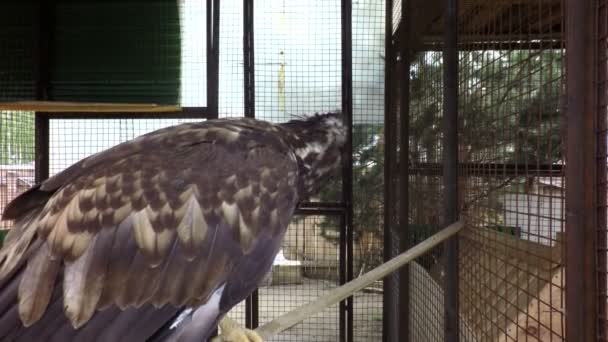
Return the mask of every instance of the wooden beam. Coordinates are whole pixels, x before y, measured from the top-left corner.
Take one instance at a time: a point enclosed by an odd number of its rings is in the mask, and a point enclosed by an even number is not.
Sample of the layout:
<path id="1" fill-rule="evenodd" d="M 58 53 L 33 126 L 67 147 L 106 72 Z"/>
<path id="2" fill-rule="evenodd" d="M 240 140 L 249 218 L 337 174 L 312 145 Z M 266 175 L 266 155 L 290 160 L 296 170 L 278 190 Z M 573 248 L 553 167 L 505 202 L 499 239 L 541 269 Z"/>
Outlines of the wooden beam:
<path id="1" fill-rule="evenodd" d="M 182 110 L 181 106 L 173 105 L 143 104 L 115 103 L 98 103 L 76 102 L 44 101 L 18 101 L 16 102 L 0 102 L 0 111 L 24 111 L 45 112 L 49 113 L 60 112 L 64 113 L 68 112 L 77 113 L 83 112 L 102 113 L 127 113 L 143 112 L 147 113 L 154 112 L 178 112 Z"/>

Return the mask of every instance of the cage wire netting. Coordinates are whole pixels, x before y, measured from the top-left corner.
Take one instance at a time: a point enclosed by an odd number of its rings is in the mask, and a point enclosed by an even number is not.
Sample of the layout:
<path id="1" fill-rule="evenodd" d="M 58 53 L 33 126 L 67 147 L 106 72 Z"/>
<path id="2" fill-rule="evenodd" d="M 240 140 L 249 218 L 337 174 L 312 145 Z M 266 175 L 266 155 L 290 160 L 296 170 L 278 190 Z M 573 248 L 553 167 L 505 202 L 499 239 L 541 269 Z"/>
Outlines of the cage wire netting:
<path id="1" fill-rule="evenodd" d="M 462 332 L 469 340 L 521 341 L 526 340 L 559 341 L 564 340 L 564 264 L 561 257 L 564 246 L 564 140 L 564 105 L 562 99 L 564 88 L 563 6 L 561 1 L 530 1 L 518 6 L 510 1 L 487 2 L 462 0 L 460 7 L 471 19 L 460 23 L 459 110 L 460 213 L 466 221 L 468 229 L 461 235 L 460 263 L 460 316 L 468 328 Z"/>
<path id="2" fill-rule="evenodd" d="M 49 176 L 52 176 L 80 160 L 94 154 L 110 148 L 114 146 L 142 135 L 162 128 L 188 122 L 199 122 L 199 119 L 97 119 L 93 120 L 85 119 L 54 119 L 50 121 L 49 138 Z"/>
<path id="3" fill-rule="evenodd" d="M 325 112 L 340 110 L 341 60 L 340 35 L 340 3 L 336 1 L 311 1 L 303 3 L 263 0 L 253 2 L 254 88 L 255 118 L 275 122 L 283 122 L 316 112 Z M 257 307 L 252 308 L 257 314 L 259 324 L 263 324 L 325 293 L 339 284 L 339 224 L 334 217 L 301 215 L 294 218 L 286 233 L 282 248 L 268 278 L 257 294 Z M 271 341 L 333 341 L 339 338 L 339 309 L 335 305 L 312 317 L 276 337 Z M 334 199 L 339 198 L 339 184 L 335 184 L 327 194 Z M 243 10 L 242 1 L 227 1 L 239 10 L 241 19 Z M 228 315 L 239 314 L 246 308 L 243 302 Z M 232 25 L 242 31 L 242 19 L 226 25 Z M 238 95 L 242 100 L 244 92 L 240 86 Z M 237 50 L 242 57 L 242 46 Z M 243 67 L 239 71 L 242 76 Z M 242 40 L 235 43 L 242 44 Z"/>
<path id="4" fill-rule="evenodd" d="M 6 11 L 0 11 L 0 20 L 3 24 L 0 33 L 0 69 L 4 72 L 0 72 L 0 101 L 8 101 L 20 99 L 32 99 L 35 95 L 35 78 L 33 42 L 29 38 L 34 35 L 34 19 L 31 14 L 35 7 L 33 3 L 25 3 L 19 6 L 12 4 L 6 4 Z M 34 182 L 35 173 L 34 164 L 34 113 L 30 112 L 8 111 L 0 111 L 0 212 L 15 196 L 29 188 Z M 7 229 L 12 225 L 10 221 L 0 221 L 1 237 L 3 238 Z"/>
<path id="5" fill-rule="evenodd" d="M 254 5 L 255 105 L 255 116 L 260 119 L 281 122 L 311 113 L 341 110 L 342 91 L 341 6 L 340 1 L 312 1 L 301 3 L 278 1 L 255 1 Z M 379 144 L 383 111 L 383 48 L 384 3 L 375 1 L 363 1 L 353 5 L 353 107 L 354 183 L 364 188 L 354 188 L 355 233 L 353 251 L 355 276 L 378 265 L 381 259 L 382 224 L 381 220 L 382 168 Z M 259 322 L 262 324 L 292 309 L 295 304 L 313 300 L 339 284 L 340 268 L 340 249 L 346 247 L 339 244 L 341 231 L 337 216 L 298 216 L 288 230 L 282 253 L 289 262 L 301 263 L 303 267 L 300 275 L 294 280 L 289 267 L 275 266 L 271 280 L 277 282 L 276 286 L 261 287 L 259 291 Z M 357 341 L 366 341 L 381 338 L 382 297 L 377 286 L 354 297 L 353 338 Z M 279 341 L 336 341 L 340 335 L 339 308 L 336 304 L 272 340 Z M 341 183 L 337 181 L 326 187 L 315 201 L 335 204 L 341 200 Z"/>
<path id="6" fill-rule="evenodd" d="M 468 228 L 460 236 L 459 312 L 461 341 L 564 341 L 564 287 L 564 146 L 564 1 L 531 0 L 526 2 L 461 0 L 459 29 L 459 208 Z M 354 278 L 379 265 L 383 257 L 383 211 L 387 207 L 399 208 L 399 198 L 384 204 L 384 153 L 390 144 L 394 150 L 404 138 L 409 140 L 408 160 L 395 163 L 393 173 L 407 172 L 409 222 L 391 222 L 392 255 L 401 250 L 398 227 L 407 225 L 407 242 L 410 247 L 440 230 L 443 216 L 442 133 L 444 82 L 442 52 L 443 22 L 441 5 L 422 14 L 434 18 L 412 47 L 416 50 L 409 58 L 409 118 L 399 118 L 399 83 L 390 84 L 394 106 L 388 110 L 396 127 L 384 127 L 384 70 L 385 56 L 385 1 L 363 0 L 352 3 L 353 155 L 353 246 L 340 244 L 344 230 L 339 215 L 298 215 L 291 224 L 275 266 L 258 291 L 257 313 L 260 325 L 337 287 L 345 271 L 345 247 L 353 251 L 352 270 Z M 55 11 L 57 23 L 50 77 L 42 92 L 37 72 L 36 2 L 6 2 L 0 11 L 0 94 L 1 101 L 37 99 L 116 102 L 128 101 L 179 104 L 185 107 L 207 106 L 207 9 L 204 0 L 154 1 L 144 12 L 141 2 L 58 1 Z M 254 2 L 254 117 L 279 123 L 311 113 L 342 110 L 342 26 L 341 1 L 308 1 L 260 0 Z M 113 118 L 49 118 L 49 175 L 53 175 L 82 158 L 158 128 L 201 119 L 169 118 L 139 119 L 128 113 L 116 113 Z M 437 246 L 409 266 L 409 330 L 413 341 L 443 341 L 445 276 L 448 265 L 443 248 Z M 0 209 L 35 182 L 34 112 L 1 111 L 0 116 Z M 225 0 L 220 2 L 218 117 L 244 116 L 243 1 Z M 599 325 L 606 326 L 607 283 L 606 164 L 608 160 L 606 96 L 601 96 L 598 113 L 598 212 L 598 277 Z M 352 341 L 381 340 L 383 318 L 383 298 L 381 282 L 353 295 Z M 337 341 L 342 335 L 340 305 L 334 305 L 275 338 L 271 341 Z M 599 94 L 606 94 L 607 67 L 608 3 L 598 0 Z M 326 188 L 314 201 L 335 204 L 342 202 L 342 184 L 340 179 Z M 83 27 L 103 45 L 93 46 L 74 33 L 73 27 Z M 394 1 L 393 16 L 395 36 L 399 36 L 401 1 Z M 245 302 L 228 314 L 242 323 L 246 322 Z M 110 22 L 122 23 L 109 32 L 101 19 L 115 12 L 122 14 Z M 408 137 L 399 135 L 400 120 L 409 120 Z M 391 311 L 404 294 L 392 292 Z M 394 74 L 404 73 L 403 55 Z M 393 289 L 405 279 L 392 275 Z M 99 20 L 85 20 L 90 13 L 100 13 Z M 123 37 L 115 46 L 107 37 Z M 2 222 L 0 228 L 10 228 L 10 222 Z M 93 61 L 80 57 L 95 54 Z M 91 67 L 105 61 L 104 68 Z M 79 44 L 77 52 L 67 48 Z M 391 141 L 385 140 L 391 128 Z"/>
<path id="7" fill-rule="evenodd" d="M 30 112 L 0 111 L 0 212 L 2 212 L 4 207 L 16 196 L 27 189 L 34 184 L 35 173 L 34 164 L 34 155 L 35 151 L 34 142 L 34 113 Z M 0 238 L 4 238 L 4 230 L 10 228 L 12 222 L 8 221 L 0 221 Z"/>
<path id="8" fill-rule="evenodd" d="M 467 228 L 460 236 L 459 273 L 459 302 L 460 336 L 462 341 L 560 341 L 564 339 L 563 264 L 561 258 L 564 245 L 564 148 L 563 103 L 564 79 L 563 10 L 561 1 L 528 1 L 523 5 L 504 0 L 495 2 L 479 1 L 459 1 L 459 94 L 459 151 L 458 204 Z M 423 35 L 420 31 L 425 19 L 414 19 L 409 46 L 413 50 L 409 60 L 409 119 L 408 188 L 409 208 L 407 234 L 409 247 L 436 232 L 442 223 L 444 187 L 442 182 L 444 90 L 443 42 L 445 17 L 442 6 L 426 5 L 417 15 L 431 17 Z M 409 271 L 410 340 L 443 340 L 444 326 L 445 252 L 440 246 L 418 258 Z M 401 1 L 397 1 L 394 8 L 395 36 L 399 45 L 401 25 Z M 388 112 L 395 116 L 402 101 L 395 89 L 396 106 Z M 397 249 L 400 232 L 393 232 L 393 249 Z M 400 58 L 396 66 L 396 74 L 404 72 Z M 406 138 L 396 132 L 398 141 Z M 401 86 L 396 78 L 394 89 Z M 406 163 L 399 159 L 400 168 Z"/>
<path id="9" fill-rule="evenodd" d="M 220 1 L 220 44 L 218 114 L 219 118 L 228 117 L 244 117 L 244 87 L 243 34 L 243 3 L 238 1 Z"/>
<path id="10" fill-rule="evenodd" d="M 384 181 L 383 177 L 384 165 L 383 158 L 384 110 L 385 19 L 385 0 L 353 1 L 352 21 L 353 139 L 352 138 L 353 154 L 353 277 L 355 278 L 378 266 L 383 260 L 383 191 Z M 354 294 L 353 305 L 353 341 L 379 340 L 382 336 L 383 307 L 381 294 L 382 282 L 378 281 L 362 292 Z"/>
<path id="11" fill-rule="evenodd" d="M 7 5 L 7 11 L 0 11 L 0 21 L 5 29 L 0 30 L 0 54 L 5 58 L 0 58 L 0 70 L 11 70 L 11 73 L 0 72 L 0 101 L 6 101 L 27 98 L 33 98 L 35 94 L 33 63 L 34 59 L 32 43 L 26 39 L 33 36 L 33 18 L 30 14 L 33 10 L 33 4 L 26 4 L 22 6 Z M 28 188 L 34 183 L 34 113 L 30 112 L 6 111 L 0 111 L 0 213 L 11 199 Z M 11 221 L 0 221 L 1 236 L 4 237 L 5 230 L 11 227 Z"/>
<path id="12" fill-rule="evenodd" d="M 44 98 L 65 101 L 124 102 L 176 104 L 179 100 L 180 92 L 182 42 L 179 7 L 176 1 L 155 0 L 146 2 L 145 7 L 138 1 L 125 2 L 115 1 L 102 2 L 93 0 L 73 1 L 56 1 L 51 9 L 45 1 L 5 1 L 0 19 L 1 37 L 0 86 L 3 90 L 1 100 L 31 100 Z M 52 22 L 47 20 L 52 29 L 42 28 L 45 16 L 53 18 Z M 41 62 L 43 53 L 49 62 L 43 66 Z M 186 54 L 185 62 L 192 60 L 194 56 Z M 40 82 L 46 82 L 44 89 L 40 89 Z M 49 46 L 42 42 L 50 38 Z"/>
<path id="13" fill-rule="evenodd" d="M 26 2 L 22 4 L 11 3 L 3 4 L 4 9 L 0 14 L 0 19 L 2 30 L 0 30 L 0 53 L 3 58 L 0 58 L 0 69 L 4 71 L 0 75 L 0 86 L 2 90 L 0 93 L 0 100 L 5 101 L 28 98 L 32 99 L 36 96 L 35 92 L 35 70 L 34 41 L 30 38 L 34 36 L 35 24 L 35 17 L 31 14 L 35 12 L 36 7 L 34 3 Z"/>
<path id="14" fill-rule="evenodd" d="M 411 57 L 410 76 L 410 109 L 408 138 L 410 142 L 409 159 L 408 194 L 409 199 L 408 246 L 412 246 L 435 233 L 441 228 L 443 213 L 442 205 L 444 188 L 441 173 L 436 171 L 441 167 L 443 154 L 441 129 L 443 92 L 443 71 L 440 52 L 421 52 Z M 442 246 L 438 246 L 416 260 L 412 265 L 410 272 L 410 312 L 411 338 L 415 340 L 443 340 L 443 327 L 444 323 L 443 308 L 443 292 L 445 268 L 445 260 Z"/>
<path id="15" fill-rule="evenodd" d="M 7 101 L 40 99 L 51 100 L 180 104 L 184 107 L 206 107 L 208 91 L 208 57 L 206 53 L 208 18 L 206 2 L 193 0 L 140 2 L 94 1 L 75 2 L 59 0 L 50 8 L 54 17 L 47 80 L 40 73 L 40 42 L 43 38 L 36 25 L 44 14 L 38 2 L 30 1 L 3 4 L 0 60 L 0 99 Z M 355 218 L 354 246 L 340 245 L 343 223 L 338 215 L 298 215 L 288 230 L 283 248 L 273 270 L 259 291 L 257 313 L 262 324 L 337 287 L 346 271 L 346 261 L 340 258 L 352 247 L 354 276 L 358 276 L 378 265 L 382 258 L 382 144 L 384 55 L 384 2 L 367 0 L 353 4 L 353 83 Z M 316 112 L 342 111 L 342 10 L 340 1 L 322 1 L 296 2 L 262 0 L 254 2 L 255 117 L 279 123 Z M 51 177 L 80 159 L 159 128 L 202 119 L 190 118 L 164 118 L 160 113 L 151 118 L 137 118 L 132 112 L 98 116 L 91 113 L 72 113 L 70 118 L 48 114 L 48 173 Z M 244 116 L 243 2 L 235 0 L 220 1 L 218 117 L 240 117 Z M 2 188 L 0 204 L 4 205 L 34 183 L 34 113 L 3 112 L 0 129 L 2 158 Z M 355 341 L 379 340 L 382 333 L 382 292 L 379 283 L 354 296 L 353 337 Z M 335 305 L 279 336 L 273 341 L 335 341 L 345 334 L 340 329 L 340 307 Z M 342 183 L 338 179 L 312 201 L 341 205 Z M 245 323 L 245 303 L 240 303 L 229 315 Z M 9 228 L 11 222 L 3 222 L 3 228 Z M 105 28 L 104 21 L 116 24 Z"/>

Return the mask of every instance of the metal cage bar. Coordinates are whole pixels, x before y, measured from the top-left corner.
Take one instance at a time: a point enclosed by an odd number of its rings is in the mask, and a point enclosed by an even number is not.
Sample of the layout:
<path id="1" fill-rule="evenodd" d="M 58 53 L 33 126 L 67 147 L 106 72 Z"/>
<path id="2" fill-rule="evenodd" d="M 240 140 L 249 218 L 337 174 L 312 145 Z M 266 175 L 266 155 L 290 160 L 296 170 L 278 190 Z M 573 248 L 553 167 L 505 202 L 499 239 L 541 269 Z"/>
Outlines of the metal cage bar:
<path id="1" fill-rule="evenodd" d="M 459 151 L 458 134 L 458 13 L 458 0 L 445 0 L 444 49 L 443 53 L 444 69 L 443 80 L 444 92 L 443 97 L 444 105 L 443 128 L 443 189 L 444 193 L 443 214 L 443 224 L 446 226 L 458 220 L 458 197 L 458 155 Z M 458 235 L 444 242 L 446 264 L 445 266 L 446 272 L 444 290 L 444 338 L 446 342 L 458 342 L 460 337 L 459 326 L 458 248 Z"/>
<path id="2" fill-rule="evenodd" d="M 207 107 L 209 108 L 210 118 L 217 118 L 218 111 L 219 70 L 219 50 L 220 46 L 219 42 L 220 12 L 220 0 L 207 0 L 207 54 L 208 58 L 207 67 Z"/>
<path id="3" fill-rule="evenodd" d="M 396 170 L 397 160 L 397 141 L 396 132 L 397 122 L 394 107 L 397 100 L 391 91 L 385 91 L 384 136 L 385 141 L 384 156 L 384 181 L 383 244 L 383 258 L 385 262 L 394 257 L 393 248 L 393 235 L 392 231 L 397 225 L 396 219 L 397 213 L 397 174 Z M 382 337 L 384 342 L 398 341 L 397 331 L 398 323 L 396 315 L 398 304 L 394 299 L 397 291 L 396 282 L 398 278 L 394 275 L 390 275 L 383 280 L 383 328 Z M 385 89 L 390 89 L 394 83 L 396 58 L 393 40 L 393 0 L 386 0 L 385 7 L 385 81 Z"/>
<path id="4" fill-rule="evenodd" d="M 340 285 L 353 279 L 353 192 L 353 158 L 352 154 L 353 122 L 353 108 L 352 41 L 352 0 L 341 0 L 341 17 L 342 77 L 342 112 L 347 129 L 347 137 L 344 150 L 344 157 L 342 172 L 342 201 L 346 209 L 341 224 L 341 268 L 346 267 L 345 272 L 340 273 Z M 351 295 L 346 301 L 342 301 L 340 305 L 340 340 L 349 342 L 353 341 L 353 299 Z"/>
<path id="5" fill-rule="evenodd" d="M 597 7 L 597 83 L 597 166 L 597 240 L 597 284 L 598 288 L 597 296 L 598 306 L 597 310 L 598 340 L 603 341 L 608 340 L 608 218 L 608 93 L 608 2 L 604 0 L 597 0 Z"/>
<path id="6" fill-rule="evenodd" d="M 244 117 L 255 118 L 255 101 L 254 64 L 254 18 L 253 14 L 254 8 L 253 0 L 243 0 L 243 42 L 244 80 L 243 84 L 244 88 Z M 252 329 L 256 328 L 259 324 L 259 293 L 257 289 L 245 300 L 245 324 L 247 328 Z"/>
<path id="7" fill-rule="evenodd" d="M 255 118 L 255 96 L 254 47 L 254 0 L 243 0 L 243 50 L 244 72 L 244 91 L 245 117 Z"/>
<path id="8" fill-rule="evenodd" d="M 54 19 L 52 14 L 55 5 L 55 1 L 41 2 L 38 10 L 36 23 L 38 26 L 35 31 L 35 56 L 36 60 L 35 65 L 35 78 L 36 100 L 49 100 L 50 73 L 51 43 L 53 32 L 53 25 Z M 44 113 L 38 113 L 35 117 L 35 182 L 41 182 L 49 177 L 49 117 Z"/>
<path id="9" fill-rule="evenodd" d="M 591 133 L 597 131 L 596 92 L 595 88 L 596 76 L 596 46 L 594 38 L 596 34 L 595 9 L 593 0 L 567 0 L 566 54 L 567 60 L 566 74 L 567 84 L 567 156 L 566 179 L 566 237 L 567 243 L 565 259 L 567 268 L 565 297 L 566 311 L 566 340 L 571 341 L 597 341 L 597 314 L 598 310 L 596 274 L 597 270 L 596 258 L 597 234 L 597 176 L 596 172 L 597 140 Z"/>
<path id="10" fill-rule="evenodd" d="M 410 61 L 409 57 L 412 52 L 411 46 L 412 24 L 412 7 L 411 0 L 401 4 L 401 16 L 404 27 L 399 34 L 399 55 L 402 67 L 398 75 L 400 87 L 399 92 L 400 101 L 399 114 L 399 202 L 399 218 L 398 231 L 396 235 L 399 239 L 399 253 L 403 252 L 411 247 L 411 242 L 409 224 L 409 141 L 410 119 Z M 399 321 L 398 336 L 399 341 L 407 342 L 412 340 L 411 327 L 411 296 L 410 292 L 411 280 L 411 265 L 406 265 L 400 269 L 398 291 L 399 303 L 398 317 Z"/>

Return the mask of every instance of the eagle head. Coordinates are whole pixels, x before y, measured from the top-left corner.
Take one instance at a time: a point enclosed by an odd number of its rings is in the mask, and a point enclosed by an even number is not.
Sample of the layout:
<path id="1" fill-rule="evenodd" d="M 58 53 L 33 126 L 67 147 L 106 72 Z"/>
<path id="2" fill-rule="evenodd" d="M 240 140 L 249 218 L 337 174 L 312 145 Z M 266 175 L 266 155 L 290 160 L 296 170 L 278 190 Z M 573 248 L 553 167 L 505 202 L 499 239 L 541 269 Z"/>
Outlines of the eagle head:
<path id="1" fill-rule="evenodd" d="M 287 129 L 289 135 L 289 139 L 299 163 L 301 178 L 302 195 L 306 197 L 316 193 L 329 177 L 333 176 L 340 167 L 342 160 L 343 148 L 346 141 L 347 130 L 341 113 L 328 113 L 326 114 L 319 114 L 303 119 L 292 120 L 282 125 Z"/>

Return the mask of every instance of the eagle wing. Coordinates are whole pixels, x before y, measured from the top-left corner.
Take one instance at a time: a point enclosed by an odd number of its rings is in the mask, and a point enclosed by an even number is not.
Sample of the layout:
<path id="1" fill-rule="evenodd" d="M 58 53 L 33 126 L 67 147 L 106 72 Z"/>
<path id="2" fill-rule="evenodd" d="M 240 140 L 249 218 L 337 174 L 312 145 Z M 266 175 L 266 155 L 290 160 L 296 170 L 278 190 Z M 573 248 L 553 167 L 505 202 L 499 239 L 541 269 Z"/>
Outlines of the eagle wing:
<path id="1" fill-rule="evenodd" d="M 150 304 L 159 307 L 169 304 L 178 307 L 201 305 L 245 263 L 250 267 L 256 266 L 248 255 L 269 247 L 276 248 L 297 203 L 298 167 L 293 153 L 271 128 L 257 126 L 265 123 L 242 121 L 221 121 L 212 125 L 207 123 L 186 124 L 157 131 L 85 159 L 18 197 L 5 211 L 5 218 L 15 219 L 15 224 L 0 255 L 0 285 L 17 272 L 22 272 L 19 287 L 19 314 L 24 325 L 31 325 L 43 316 L 55 287 L 63 275 L 64 313 L 75 328 L 83 325 L 99 310 L 112 306 L 124 309 Z M 268 267 L 269 260 L 259 260 L 259 267 Z"/>

